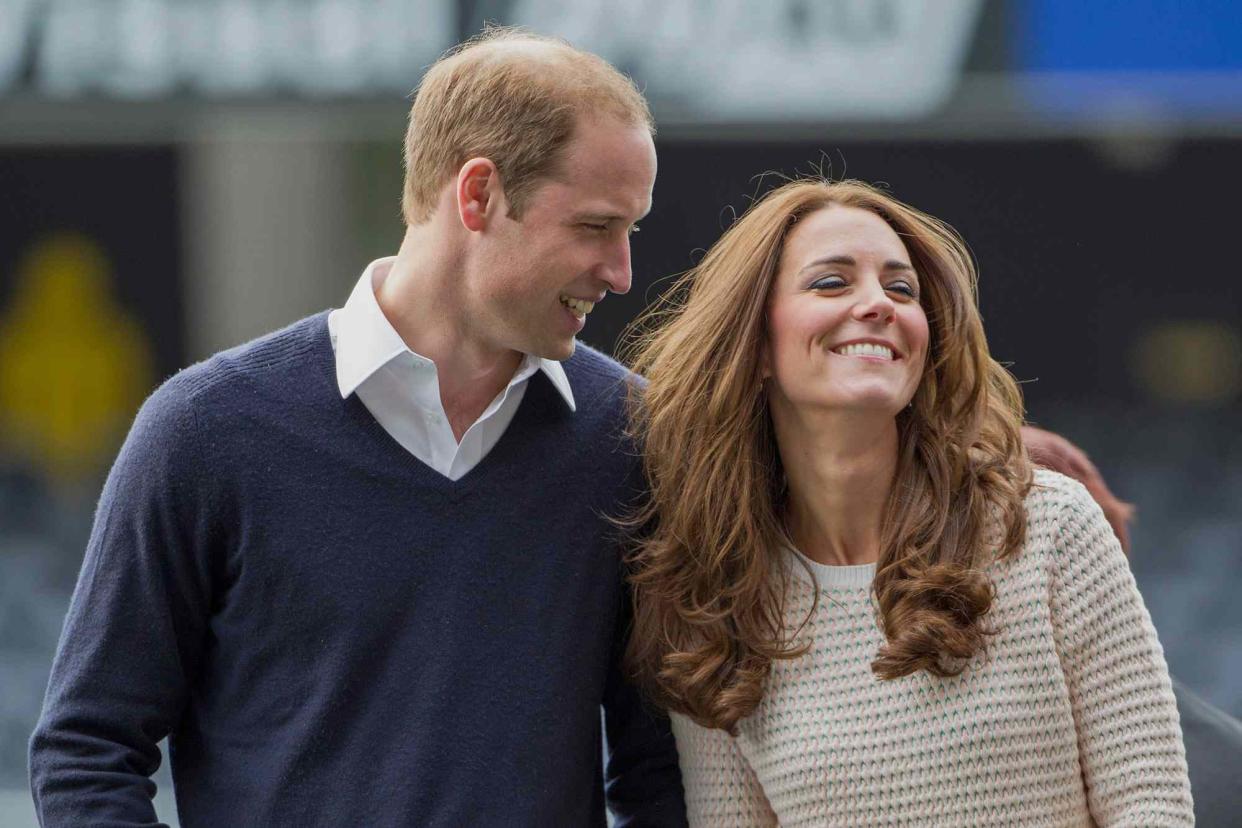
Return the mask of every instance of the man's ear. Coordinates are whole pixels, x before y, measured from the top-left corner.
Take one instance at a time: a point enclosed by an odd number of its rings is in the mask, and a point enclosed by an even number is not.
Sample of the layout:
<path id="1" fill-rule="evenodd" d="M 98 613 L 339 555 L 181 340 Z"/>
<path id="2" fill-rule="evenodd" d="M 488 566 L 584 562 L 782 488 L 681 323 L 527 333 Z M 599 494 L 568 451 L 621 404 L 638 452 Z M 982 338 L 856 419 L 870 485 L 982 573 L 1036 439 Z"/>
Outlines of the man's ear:
<path id="1" fill-rule="evenodd" d="M 477 232 L 485 229 L 488 221 L 496 216 L 503 203 L 503 197 L 497 168 L 491 160 L 483 157 L 469 159 L 460 169 L 456 181 L 456 207 L 462 224 L 470 231 Z"/>

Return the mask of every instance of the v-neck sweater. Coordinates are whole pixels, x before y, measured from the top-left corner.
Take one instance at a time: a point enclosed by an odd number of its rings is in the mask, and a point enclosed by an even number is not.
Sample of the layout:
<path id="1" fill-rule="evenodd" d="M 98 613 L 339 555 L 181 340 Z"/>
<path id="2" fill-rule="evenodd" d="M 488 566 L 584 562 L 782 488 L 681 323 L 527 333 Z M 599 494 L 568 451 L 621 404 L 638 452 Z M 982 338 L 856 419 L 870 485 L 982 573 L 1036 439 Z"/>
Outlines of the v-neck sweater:
<path id="1" fill-rule="evenodd" d="M 105 486 L 31 752 L 32 787 L 43 824 L 153 824 L 148 775 L 159 765 L 158 741 L 168 734 L 180 823 L 185 827 L 229 825 L 605 825 L 600 708 L 604 707 L 610 751 L 608 797 L 623 824 L 677 825 L 685 822 L 676 757 L 667 725 L 652 719 L 617 669 L 627 606 L 612 516 L 639 492 L 637 459 L 623 435 L 627 371 L 582 344 L 564 366 L 580 405 L 570 412 L 545 376 L 536 375 L 506 434 L 481 463 L 458 481 L 448 480 L 412 456 L 385 432 L 355 396 L 341 399 L 324 312 L 176 374 L 144 404 Z"/>

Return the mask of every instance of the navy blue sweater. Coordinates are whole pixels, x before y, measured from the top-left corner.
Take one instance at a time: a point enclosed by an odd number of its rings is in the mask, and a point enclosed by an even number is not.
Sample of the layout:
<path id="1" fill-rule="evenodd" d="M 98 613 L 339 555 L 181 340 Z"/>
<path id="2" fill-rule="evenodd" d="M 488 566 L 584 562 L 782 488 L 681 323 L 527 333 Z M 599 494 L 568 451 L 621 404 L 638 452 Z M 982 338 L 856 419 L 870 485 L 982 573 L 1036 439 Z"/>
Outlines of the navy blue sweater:
<path id="1" fill-rule="evenodd" d="M 579 408 L 572 413 L 538 372 L 504 437 L 475 469 L 455 483 L 434 472 L 394 442 L 356 398 L 340 399 L 324 313 L 178 373 L 145 403 L 108 479 L 53 668 L 43 714 L 31 741 L 31 779 L 37 809 L 44 826 L 153 825 L 151 774 L 160 761 L 157 743 L 167 735 L 182 826 L 604 825 L 606 796 L 623 825 L 683 825 L 685 817 L 675 751 L 666 723 L 650 715 L 617 671 L 627 604 L 614 532 L 605 518 L 636 493 L 637 466 L 621 437 L 626 373 L 616 363 L 582 345 L 565 365 Z M 602 768 L 601 704 L 610 748 L 607 772 Z"/>

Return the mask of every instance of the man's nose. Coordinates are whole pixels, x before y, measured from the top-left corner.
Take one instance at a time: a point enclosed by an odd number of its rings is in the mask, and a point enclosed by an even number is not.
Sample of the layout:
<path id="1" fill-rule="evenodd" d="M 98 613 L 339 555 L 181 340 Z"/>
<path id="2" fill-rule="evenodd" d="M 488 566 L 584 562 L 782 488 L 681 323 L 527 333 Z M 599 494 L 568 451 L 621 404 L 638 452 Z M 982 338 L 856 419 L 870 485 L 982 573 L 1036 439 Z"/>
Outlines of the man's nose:
<path id="1" fill-rule="evenodd" d="M 609 291 L 618 294 L 625 294 L 630 290 L 632 283 L 631 254 L 629 236 L 628 232 L 610 249 L 610 256 L 603 269 L 604 279 Z"/>

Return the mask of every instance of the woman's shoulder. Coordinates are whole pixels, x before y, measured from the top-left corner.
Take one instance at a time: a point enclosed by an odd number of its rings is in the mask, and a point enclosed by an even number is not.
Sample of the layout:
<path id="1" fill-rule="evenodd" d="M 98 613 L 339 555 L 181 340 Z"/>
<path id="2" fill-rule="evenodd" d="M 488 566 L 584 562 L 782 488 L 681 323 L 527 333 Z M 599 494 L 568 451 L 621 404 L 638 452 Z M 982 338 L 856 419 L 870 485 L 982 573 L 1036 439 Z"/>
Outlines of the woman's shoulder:
<path id="1" fill-rule="evenodd" d="M 1032 484 L 1025 498 L 1025 504 L 1028 515 L 1028 520 L 1043 519 L 1056 515 L 1068 509 L 1081 509 L 1084 505 L 1094 502 L 1089 492 L 1082 483 L 1061 473 L 1040 467 L 1034 467 Z"/>
<path id="2" fill-rule="evenodd" d="M 1025 550 L 1038 551 L 1059 557 L 1069 554 L 1083 546 L 1083 541 L 1090 541 L 1092 545 L 1113 539 L 1111 528 L 1107 522 L 1100 507 L 1083 484 L 1063 474 L 1043 468 L 1035 468 L 1031 487 L 1024 501 L 1027 520 Z"/>

